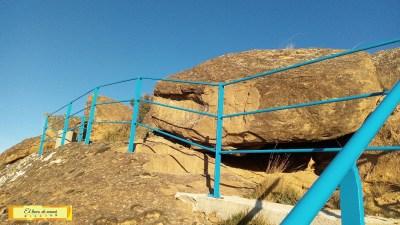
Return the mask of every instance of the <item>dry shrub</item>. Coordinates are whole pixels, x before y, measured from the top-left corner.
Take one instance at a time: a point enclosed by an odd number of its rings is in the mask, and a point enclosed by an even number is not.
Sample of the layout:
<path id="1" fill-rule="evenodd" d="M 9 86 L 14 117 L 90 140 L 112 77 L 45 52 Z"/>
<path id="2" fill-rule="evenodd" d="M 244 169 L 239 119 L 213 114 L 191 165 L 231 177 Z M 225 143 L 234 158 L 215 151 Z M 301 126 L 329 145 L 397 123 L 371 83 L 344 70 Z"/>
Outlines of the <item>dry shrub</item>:
<path id="1" fill-rule="evenodd" d="M 283 172 L 288 168 L 289 164 L 289 155 L 287 154 L 278 154 L 272 153 L 271 155 L 270 153 L 267 163 L 266 172 L 269 173 L 279 173 Z"/>

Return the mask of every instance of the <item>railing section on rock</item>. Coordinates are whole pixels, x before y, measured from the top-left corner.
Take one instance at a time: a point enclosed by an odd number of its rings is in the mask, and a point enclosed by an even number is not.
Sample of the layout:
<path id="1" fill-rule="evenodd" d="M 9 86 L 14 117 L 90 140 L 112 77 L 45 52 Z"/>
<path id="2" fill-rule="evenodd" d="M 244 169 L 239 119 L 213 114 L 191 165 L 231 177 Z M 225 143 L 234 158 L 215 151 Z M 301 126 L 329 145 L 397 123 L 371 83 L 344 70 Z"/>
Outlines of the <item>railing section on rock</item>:
<path id="1" fill-rule="evenodd" d="M 361 181 L 356 164 L 357 160 L 364 151 L 371 150 L 391 151 L 400 150 L 400 146 L 368 146 L 384 123 L 400 102 L 400 81 L 398 81 L 390 91 L 385 91 L 355 95 L 283 106 L 260 109 L 252 111 L 229 114 L 224 114 L 224 87 L 267 76 L 331 59 L 400 42 L 400 39 L 397 39 L 329 55 L 284 67 L 256 74 L 239 79 L 219 83 L 184 80 L 140 77 L 119 81 L 98 86 L 88 91 L 46 116 L 38 154 L 42 155 L 45 142 L 54 139 L 47 139 L 46 134 L 50 118 L 65 108 L 64 125 L 61 136 L 61 146 L 65 144 L 67 131 L 78 130 L 77 142 L 90 143 L 93 124 L 98 123 L 131 124 L 128 148 L 128 153 L 133 153 L 135 149 L 135 139 L 137 127 L 139 126 L 210 152 L 215 155 L 214 189 L 210 196 L 216 198 L 220 198 L 220 169 L 222 155 L 242 153 L 252 154 L 261 153 L 290 153 L 313 152 L 339 152 L 334 159 L 283 221 L 282 224 L 310 224 L 315 217 L 333 193 L 338 186 L 340 190 L 340 203 L 342 224 L 364 224 L 364 213 Z M 317 148 L 269 149 L 253 150 L 255 149 L 226 150 L 222 149 L 223 119 L 240 116 L 306 107 L 372 97 L 385 96 L 383 100 L 352 137 L 343 148 Z M 150 104 L 216 118 L 216 144 L 212 146 L 207 146 L 193 141 L 164 131 L 138 121 L 139 108 L 140 104 Z M 141 97 L 143 80 L 147 80 L 211 86 L 218 88 L 217 114 L 170 105 L 146 99 Z M 96 106 L 107 104 L 123 103 L 126 102 L 133 102 L 132 121 L 95 121 Z M 128 82 L 135 82 L 134 99 L 96 103 L 99 92 L 102 88 Z M 91 105 L 72 113 L 73 103 L 89 94 L 92 94 Z M 76 126 L 70 128 L 69 123 L 72 117 L 89 109 L 88 118 L 84 115 L 80 117 L 80 123 Z"/>

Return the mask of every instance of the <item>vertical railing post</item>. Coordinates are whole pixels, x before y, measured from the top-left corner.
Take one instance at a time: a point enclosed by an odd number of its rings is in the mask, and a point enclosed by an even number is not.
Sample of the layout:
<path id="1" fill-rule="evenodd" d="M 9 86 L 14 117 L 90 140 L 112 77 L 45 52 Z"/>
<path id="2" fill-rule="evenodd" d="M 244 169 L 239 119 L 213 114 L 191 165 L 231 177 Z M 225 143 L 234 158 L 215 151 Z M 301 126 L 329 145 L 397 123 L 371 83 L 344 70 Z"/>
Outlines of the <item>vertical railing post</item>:
<path id="1" fill-rule="evenodd" d="M 72 102 L 68 104 L 67 110 L 65 116 L 64 123 L 63 134 L 62 132 L 61 146 L 63 146 L 65 142 L 66 136 L 67 133 L 69 129 L 69 125 L 70 115 L 72 108 Z M 71 143 L 71 140 L 70 141 Z"/>
<path id="2" fill-rule="evenodd" d="M 80 120 L 81 120 L 80 123 L 79 132 L 77 140 L 79 142 L 83 141 L 82 140 L 85 126 L 85 116 L 83 115 Z"/>
<path id="3" fill-rule="evenodd" d="M 344 178 L 341 182 L 340 187 L 340 204 L 342 225 L 365 225 L 364 217 L 363 194 L 361 180 L 357 166 L 355 164 L 348 172 Z"/>
<path id="4" fill-rule="evenodd" d="M 135 145 L 134 145 L 136 133 L 137 125 L 137 121 L 139 117 L 140 100 L 141 96 L 142 78 L 140 77 L 135 81 L 134 100 L 134 106 L 132 113 L 132 117 L 130 129 L 130 135 L 129 139 L 128 152 L 130 153 L 134 152 Z"/>
<path id="5" fill-rule="evenodd" d="M 92 98 L 89 115 L 88 121 L 86 134 L 85 139 L 85 144 L 89 144 L 90 143 L 90 139 L 91 135 L 93 122 L 95 114 L 96 105 L 98 93 L 100 88 L 98 87 L 96 87 L 93 92 L 92 97 Z"/>
<path id="6" fill-rule="evenodd" d="M 40 142 L 39 151 L 38 149 L 38 154 L 40 157 L 43 153 L 43 150 L 46 137 L 46 134 L 48 126 L 48 120 L 49 116 L 47 114 L 45 117 L 45 120 L 43 128 L 41 137 Z"/>
<path id="7" fill-rule="evenodd" d="M 223 83 L 219 83 L 218 86 L 218 96 L 217 113 L 217 117 L 216 136 L 215 157 L 214 179 L 214 188 L 212 197 L 216 198 L 220 198 L 221 197 L 220 192 L 220 171 L 221 157 L 222 141 L 223 125 L 224 103 L 224 87 Z"/>

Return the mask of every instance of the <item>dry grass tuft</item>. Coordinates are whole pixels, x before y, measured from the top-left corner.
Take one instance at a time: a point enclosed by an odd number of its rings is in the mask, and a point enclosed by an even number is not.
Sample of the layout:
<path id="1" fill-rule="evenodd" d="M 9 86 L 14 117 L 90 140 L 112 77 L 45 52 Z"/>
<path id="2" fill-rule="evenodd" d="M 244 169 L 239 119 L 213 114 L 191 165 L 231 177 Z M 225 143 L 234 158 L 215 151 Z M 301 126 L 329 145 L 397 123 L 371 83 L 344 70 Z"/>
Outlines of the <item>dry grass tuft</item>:
<path id="1" fill-rule="evenodd" d="M 280 180 L 271 180 L 267 179 L 255 187 L 255 191 L 244 197 L 249 198 L 262 200 L 266 200 L 278 203 L 292 205 L 296 204 L 299 199 L 300 199 L 301 195 L 302 194 L 291 187 L 291 186 L 283 184 L 280 184 Z"/>
<path id="2" fill-rule="evenodd" d="M 279 173 L 283 172 L 288 168 L 289 164 L 289 155 L 287 154 L 276 154 L 272 153 L 269 157 L 267 163 L 266 172 L 269 173 Z"/>
<path id="3" fill-rule="evenodd" d="M 278 203 L 291 205 L 295 205 L 300 198 L 300 196 L 298 196 L 297 191 L 296 193 L 293 189 L 287 188 L 286 188 L 282 190 L 284 191 L 277 192 L 273 192 L 271 193 L 269 198 L 275 202 Z"/>

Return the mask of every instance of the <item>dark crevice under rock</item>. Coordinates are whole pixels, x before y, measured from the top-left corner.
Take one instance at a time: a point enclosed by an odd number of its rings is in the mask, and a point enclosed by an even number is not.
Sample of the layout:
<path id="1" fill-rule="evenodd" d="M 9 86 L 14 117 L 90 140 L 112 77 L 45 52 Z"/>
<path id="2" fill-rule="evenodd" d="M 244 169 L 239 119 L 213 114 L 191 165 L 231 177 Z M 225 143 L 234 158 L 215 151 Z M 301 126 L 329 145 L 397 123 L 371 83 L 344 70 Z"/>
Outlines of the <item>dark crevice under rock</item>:
<path id="1" fill-rule="evenodd" d="M 326 152 L 324 153 L 317 152 L 313 153 L 268 153 L 232 155 L 224 155 L 222 158 L 222 163 L 232 167 L 256 171 L 266 171 L 268 167 L 268 161 L 275 160 L 278 165 L 282 161 L 286 161 L 287 165 L 283 172 L 292 172 L 306 169 L 311 159 L 313 159 L 315 163 L 314 168 L 316 173 L 320 174 L 323 170 L 330 162 L 336 154 L 335 152 Z M 354 134 L 349 134 L 335 139 L 310 142 L 288 143 L 273 143 L 260 146 L 253 146 L 253 149 L 282 149 L 305 148 L 332 148 L 343 147 L 351 137 Z M 165 138 L 188 148 L 191 146 L 186 143 L 164 135 L 157 133 L 154 134 Z M 214 153 L 206 152 L 209 156 L 214 157 Z"/>

